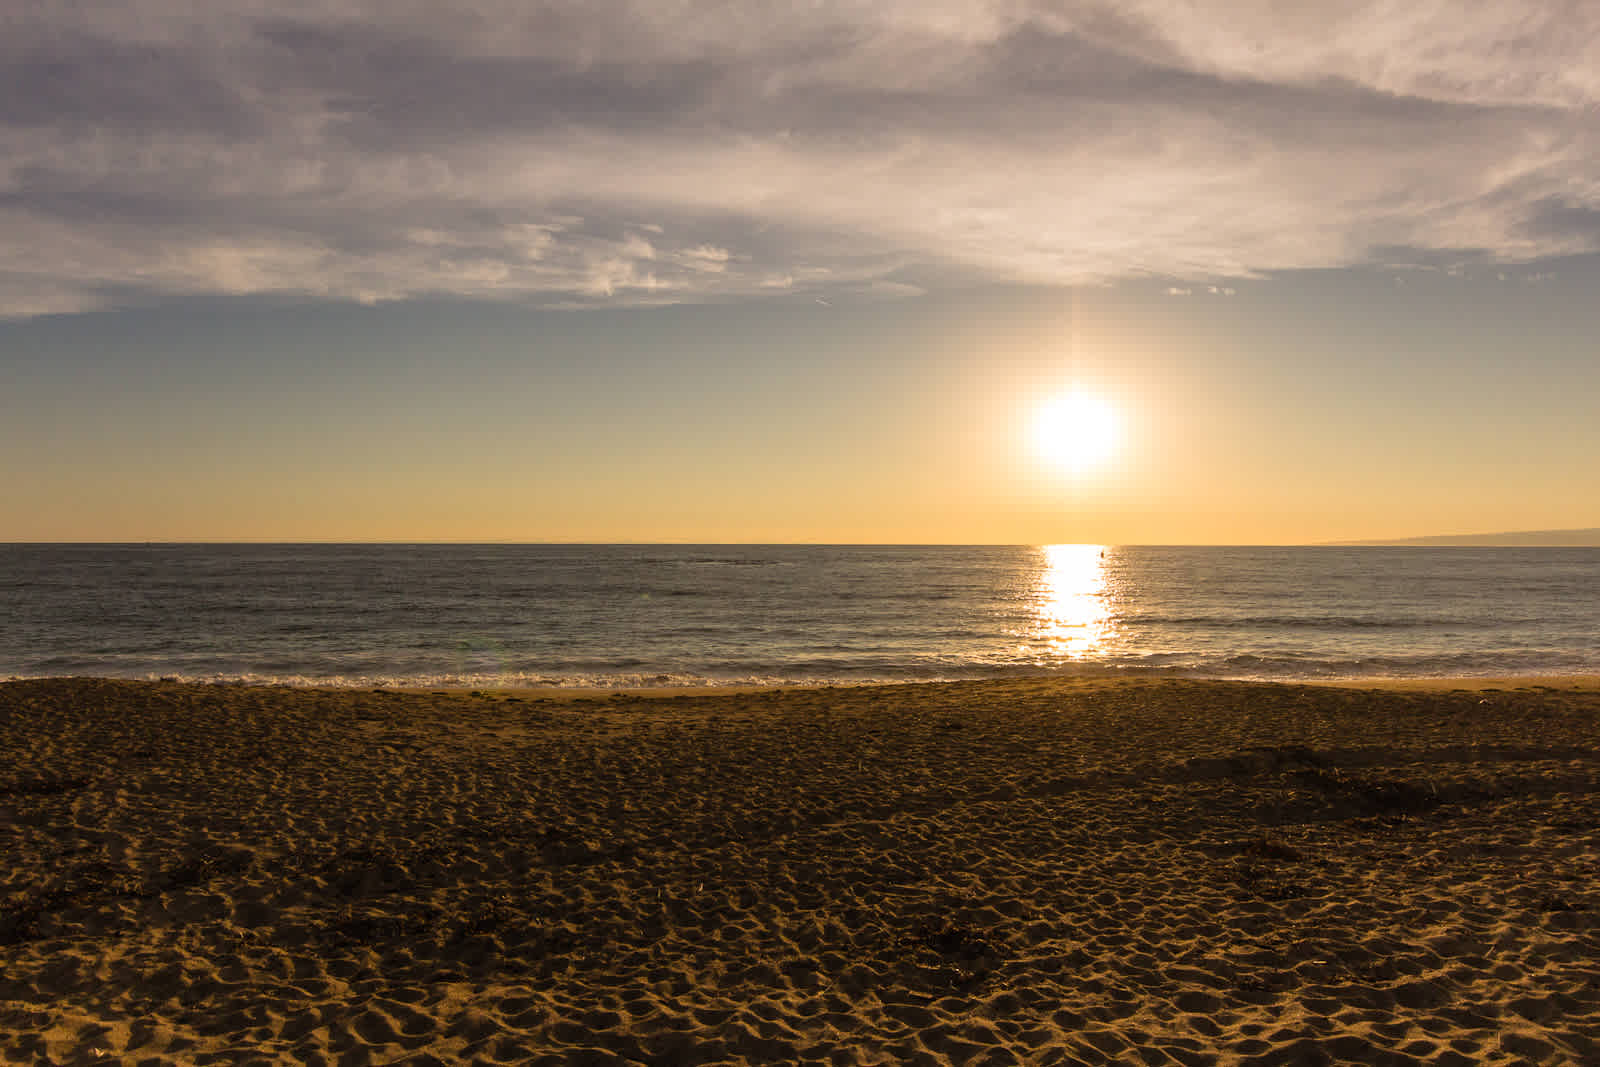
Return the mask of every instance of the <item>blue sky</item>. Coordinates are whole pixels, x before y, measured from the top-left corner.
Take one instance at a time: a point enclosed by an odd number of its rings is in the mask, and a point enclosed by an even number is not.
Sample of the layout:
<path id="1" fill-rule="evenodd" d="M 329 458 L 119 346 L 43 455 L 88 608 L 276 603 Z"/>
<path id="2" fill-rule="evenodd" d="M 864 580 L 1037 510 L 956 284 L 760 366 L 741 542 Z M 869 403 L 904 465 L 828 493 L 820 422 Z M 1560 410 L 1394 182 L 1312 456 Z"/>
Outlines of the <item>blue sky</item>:
<path id="1" fill-rule="evenodd" d="M 0 375 L 0 473 L 11 488 L 1 539 L 440 539 L 1273 542 L 1600 525 L 1596 292 L 1600 292 L 1600 11 L 1588 4 L 1214 5 L 1150 3 L 470 4 L 357 3 L 43 6 L 7 18 L 0 40 Z M 1056 470 L 1029 448 L 1027 426 L 1045 399 L 1071 388 L 1094 390 L 1120 413 L 1118 449 L 1095 471 Z"/>

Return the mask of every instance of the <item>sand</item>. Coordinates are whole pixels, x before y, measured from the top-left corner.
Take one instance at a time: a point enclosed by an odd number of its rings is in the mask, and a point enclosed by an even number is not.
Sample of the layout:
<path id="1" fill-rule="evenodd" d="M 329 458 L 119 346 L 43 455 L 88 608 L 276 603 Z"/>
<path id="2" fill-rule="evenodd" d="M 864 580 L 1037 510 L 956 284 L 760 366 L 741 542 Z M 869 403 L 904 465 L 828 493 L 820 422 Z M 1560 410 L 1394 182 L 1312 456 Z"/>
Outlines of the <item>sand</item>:
<path id="1" fill-rule="evenodd" d="M 67 680 L 0 684 L 0 1061 L 23 1063 L 1181 1063 L 1600 1063 L 1600 693 L 1591 687 L 1407 691 L 1193 682 L 1028 681 L 569 700 Z"/>

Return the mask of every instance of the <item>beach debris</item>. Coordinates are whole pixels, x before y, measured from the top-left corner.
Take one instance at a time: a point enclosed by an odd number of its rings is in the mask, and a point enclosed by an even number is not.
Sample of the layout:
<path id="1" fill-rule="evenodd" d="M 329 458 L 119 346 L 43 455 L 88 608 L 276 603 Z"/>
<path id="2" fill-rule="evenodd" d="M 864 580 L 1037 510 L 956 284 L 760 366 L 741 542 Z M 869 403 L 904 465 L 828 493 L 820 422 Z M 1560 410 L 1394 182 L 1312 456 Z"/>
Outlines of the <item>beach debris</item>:
<path id="1" fill-rule="evenodd" d="M 1530 906 L 1539 911 L 1549 913 L 1562 913 L 1586 910 L 1588 905 L 1565 894 L 1553 891 L 1542 891 L 1531 895 L 1529 900 Z"/>
<path id="2" fill-rule="evenodd" d="M 240 874 L 254 863 L 254 854 L 247 849 L 208 851 L 183 859 L 174 866 L 160 871 L 145 890 L 148 894 L 198 886 L 215 878 Z"/>
<path id="3" fill-rule="evenodd" d="M 0 797 L 11 796 L 53 796 L 78 791 L 89 787 L 93 780 L 87 777 L 73 776 L 71 777 L 40 777 L 20 780 L 0 785 Z"/>
<path id="4" fill-rule="evenodd" d="M 411 885 L 412 881 L 406 858 L 399 850 L 385 845 L 351 847 L 339 853 L 326 863 L 320 872 L 331 889 L 344 896 L 368 896 L 385 894 Z"/>
<path id="5" fill-rule="evenodd" d="M 1300 850 L 1279 839 L 1266 834 L 1263 834 L 1242 844 L 1241 849 L 1244 854 L 1264 859 L 1297 862 L 1305 858 Z"/>
<path id="6" fill-rule="evenodd" d="M 1316 891 L 1303 883 L 1283 876 L 1281 872 L 1263 865 L 1248 862 L 1237 865 L 1233 872 L 1233 879 L 1240 888 L 1260 899 L 1273 902 L 1316 896 Z"/>
<path id="7" fill-rule="evenodd" d="M 16 945 L 39 938 L 41 919 L 73 908 L 94 907 L 118 897 L 139 897 L 151 895 L 140 891 L 128 880 L 113 877 L 98 864 L 80 873 L 76 872 L 67 885 L 48 888 L 34 887 L 0 905 L 0 945 Z"/>
<path id="8" fill-rule="evenodd" d="M 1004 961 L 1004 952 L 976 928 L 946 917 L 928 917 L 917 922 L 912 929 L 898 940 L 898 948 L 911 954 L 915 970 L 933 984 L 964 987 L 983 980 Z M 932 967 L 926 966 L 926 960 L 916 961 L 917 956 L 931 957 L 936 961 Z"/>
<path id="9" fill-rule="evenodd" d="M 1336 767 L 1307 767 L 1291 773 L 1295 779 L 1316 789 L 1323 794 L 1353 806 L 1357 815 L 1410 816 L 1425 813 L 1439 806 L 1442 801 L 1438 791 L 1431 781 L 1418 781 L 1390 778 L 1369 778 L 1350 774 Z"/>
<path id="10" fill-rule="evenodd" d="M 444 914 L 437 908 L 427 908 L 407 913 L 397 913 L 379 909 L 358 909 L 347 903 L 335 912 L 334 916 L 316 931 L 315 938 L 325 944 L 350 944 L 374 946 L 397 942 L 414 943 L 437 935 Z"/>

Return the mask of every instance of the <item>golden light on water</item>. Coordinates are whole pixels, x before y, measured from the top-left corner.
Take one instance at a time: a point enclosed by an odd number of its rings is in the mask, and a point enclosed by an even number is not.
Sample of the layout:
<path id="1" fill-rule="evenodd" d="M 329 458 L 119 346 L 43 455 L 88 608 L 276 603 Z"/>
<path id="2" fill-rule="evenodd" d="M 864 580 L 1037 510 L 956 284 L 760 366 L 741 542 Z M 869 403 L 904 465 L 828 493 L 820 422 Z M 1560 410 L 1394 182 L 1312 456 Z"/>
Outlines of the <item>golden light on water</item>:
<path id="1" fill-rule="evenodd" d="M 1105 546 L 1076 544 L 1043 545 L 1045 567 L 1040 579 L 1037 603 L 1038 626 L 1037 634 L 1050 652 L 1063 658 L 1084 658 L 1100 649 L 1111 634 L 1111 615 L 1107 599 Z"/>

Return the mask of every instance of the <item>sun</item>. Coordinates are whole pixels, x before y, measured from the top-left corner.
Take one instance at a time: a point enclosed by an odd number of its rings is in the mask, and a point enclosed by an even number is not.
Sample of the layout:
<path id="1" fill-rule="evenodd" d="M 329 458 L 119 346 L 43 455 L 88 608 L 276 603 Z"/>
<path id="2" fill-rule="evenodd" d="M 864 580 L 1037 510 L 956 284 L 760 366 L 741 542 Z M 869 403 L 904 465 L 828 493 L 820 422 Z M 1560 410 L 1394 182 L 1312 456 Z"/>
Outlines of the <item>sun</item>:
<path id="1" fill-rule="evenodd" d="M 1049 401 L 1039 410 L 1034 423 L 1034 442 L 1040 454 L 1053 463 L 1078 471 L 1084 471 L 1099 465 L 1115 452 L 1121 440 L 1121 419 L 1115 408 L 1099 395 L 1081 390 L 1073 390 Z"/>

